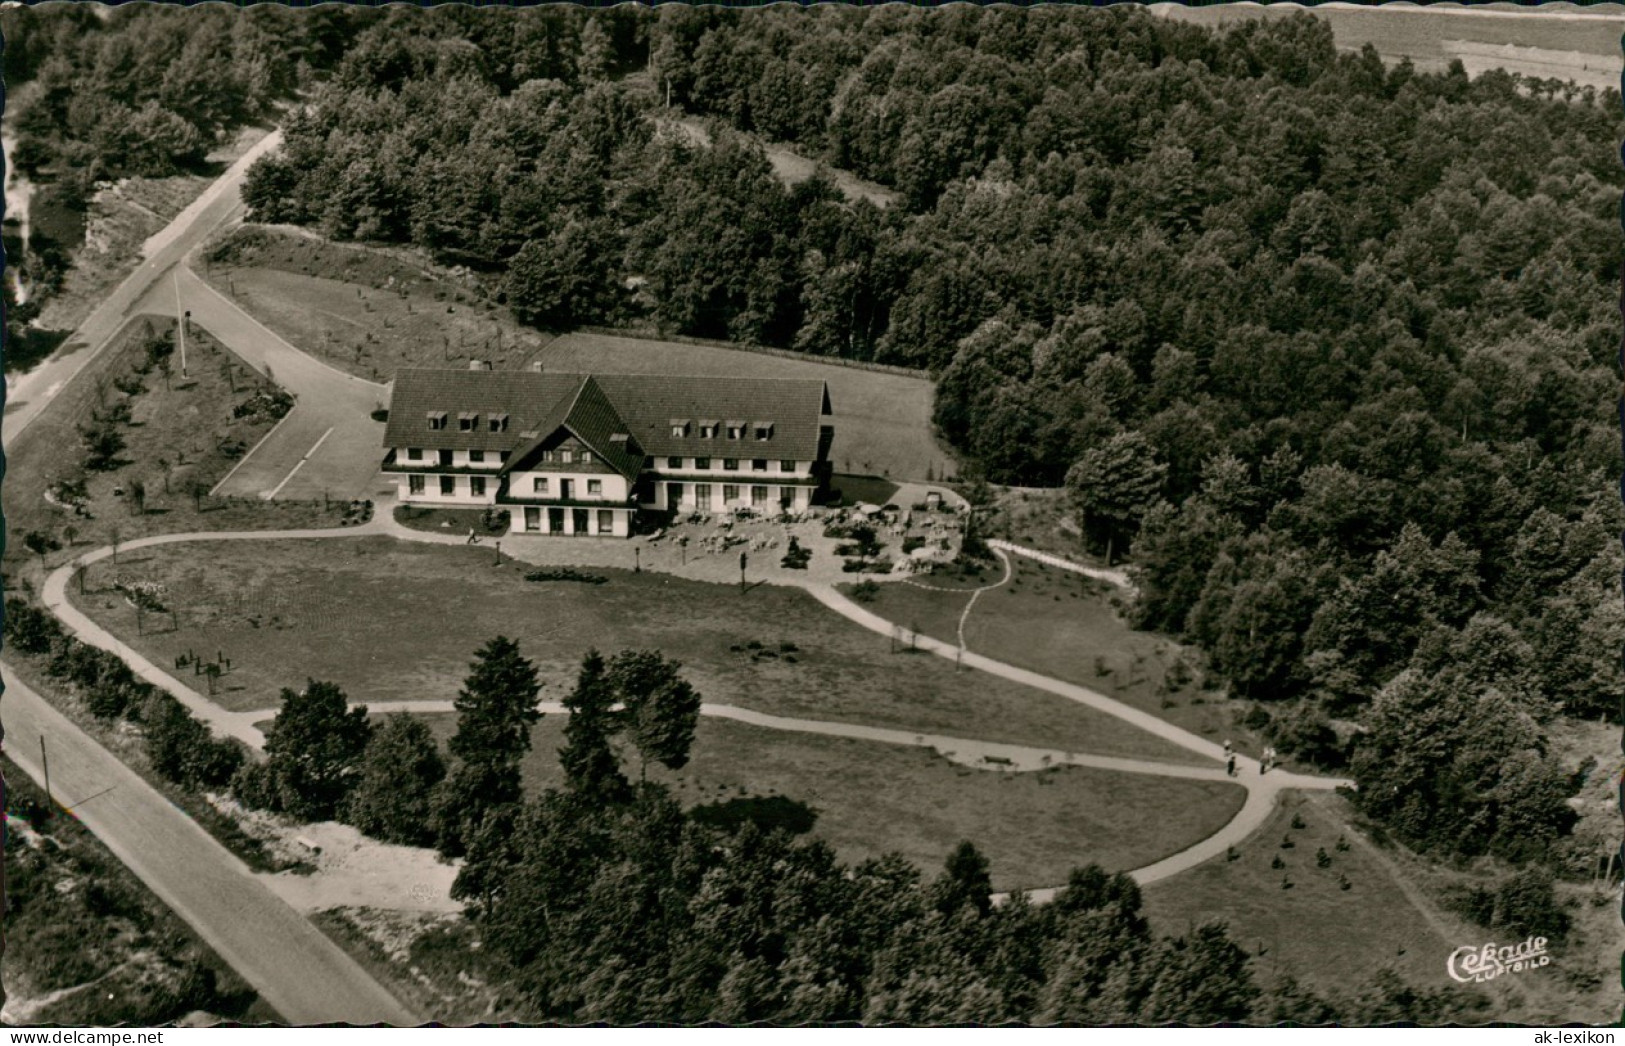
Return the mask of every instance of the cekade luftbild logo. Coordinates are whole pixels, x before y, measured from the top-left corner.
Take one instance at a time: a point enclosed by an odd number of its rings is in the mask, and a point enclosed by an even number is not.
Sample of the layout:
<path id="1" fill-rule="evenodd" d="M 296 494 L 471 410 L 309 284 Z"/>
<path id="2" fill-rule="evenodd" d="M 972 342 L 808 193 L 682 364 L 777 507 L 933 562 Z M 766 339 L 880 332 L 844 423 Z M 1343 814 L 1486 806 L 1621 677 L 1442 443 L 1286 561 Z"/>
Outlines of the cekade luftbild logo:
<path id="1" fill-rule="evenodd" d="M 1488 943 L 1481 946 L 1463 946 L 1452 953 L 1447 962 L 1447 970 L 1452 978 L 1463 983 L 1486 982 L 1504 974 L 1520 972 L 1549 965 L 1552 959 L 1546 950 L 1547 937 L 1531 936 L 1519 944 L 1504 946 Z"/>

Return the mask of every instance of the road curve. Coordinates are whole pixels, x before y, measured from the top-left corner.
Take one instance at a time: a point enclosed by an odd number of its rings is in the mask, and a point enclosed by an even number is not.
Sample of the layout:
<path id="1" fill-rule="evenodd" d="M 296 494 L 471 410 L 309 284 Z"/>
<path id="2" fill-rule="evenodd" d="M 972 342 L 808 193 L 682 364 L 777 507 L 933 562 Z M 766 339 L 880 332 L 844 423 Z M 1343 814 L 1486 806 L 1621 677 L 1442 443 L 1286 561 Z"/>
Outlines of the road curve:
<path id="1" fill-rule="evenodd" d="M 47 741 L 55 795 L 83 805 L 73 812 L 161 899 L 177 913 L 290 1024 L 322 1023 L 416 1025 L 422 1021 L 298 913 L 270 892 L 238 860 L 124 764 L 0 664 L 6 748 L 16 764 L 43 786 L 43 772 L 34 757 L 42 737 Z M 281 131 L 272 131 L 144 246 L 145 260 L 86 319 L 53 358 L 8 385 L 0 440 L 10 444 L 92 360 L 102 353 L 141 304 L 153 298 L 164 276 L 182 265 L 185 256 L 240 211 L 239 185 L 252 162 L 281 143 Z"/>
<path id="2" fill-rule="evenodd" d="M 253 876 L 252 872 L 185 814 L 18 679 L 8 667 L 0 666 L 5 696 L 8 754 L 32 779 L 44 779 L 36 758 L 44 738 L 53 794 L 170 908 L 182 918 L 290 1024 L 418 1025 L 421 1020 L 380 985 L 347 954 Z"/>
<path id="3" fill-rule="evenodd" d="M 4 417 L 0 435 L 9 444 L 85 366 L 101 354 L 159 280 L 182 262 L 185 256 L 241 210 L 239 187 L 253 161 L 278 146 L 283 138 L 279 128 L 266 135 L 160 232 L 145 243 L 145 259 L 89 315 L 50 359 L 13 381 L 8 381 Z"/>

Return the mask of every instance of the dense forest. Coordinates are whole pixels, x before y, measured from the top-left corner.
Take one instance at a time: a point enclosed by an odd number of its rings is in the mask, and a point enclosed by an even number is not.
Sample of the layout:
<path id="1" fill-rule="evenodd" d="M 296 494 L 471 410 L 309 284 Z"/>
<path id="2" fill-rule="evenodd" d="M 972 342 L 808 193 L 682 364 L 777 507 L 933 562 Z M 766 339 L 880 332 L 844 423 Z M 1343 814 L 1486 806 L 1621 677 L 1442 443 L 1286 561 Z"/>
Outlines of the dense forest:
<path id="1" fill-rule="evenodd" d="M 1309 16 L 1212 31 L 1130 10 L 823 8 L 747 12 L 705 9 L 498 21 L 472 11 L 394 18 L 362 34 L 245 190 L 258 218 L 314 225 L 334 237 L 412 243 L 491 275 L 520 319 L 548 327 L 651 319 L 659 329 L 930 368 L 937 377 L 940 430 L 990 482 L 1069 486 L 1090 543 L 1109 556 L 1128 551 L 1140 586 L 1135 623 L 1196 642 L 1236 695 L 1283 702 L 1268 728 L 1288 752 L 1335 766 L 1353 757 L 1365 805 L 1416 844 L 1464 852 L 1542 853 L 1566 828 L 1569 774 L 1546 754 L 1542 725 L 1554 715 L 1615 716 L 1623 696 L 1617 438 L 1610 410 L 1618 338 L 1620 97 L 1552 82 L 1384 66 L 1374 52 L 1338 53 L 1327 25 Z M 779 140 L 898 191 L 895 207 L 847 200 L 822 176 L 786 189 L 750 136 Z M 684 113 L 715 118 L 711 148 L 668 129 Z"/>
<path id="2" fill-rule="evenodd" d="M 1557 717 L 1619 718 L 1625 687 L 1617 388 L 1621 100 L 1618 94 L 1453 67 L 1438 74 L 1335 49 L 1328 26 L 1311 16 L 1210 29 L 1157 18 L 1140 9 L 688 8 L 276 12 L 175 19 L 156 8 L 70 16 L 6 44 L 7 83 L 21 85 L 18 167 L 82 191 L 111 176 L 189 169 L 220 135 L 292 98 L 283 148 L 254 167 L 243 192 L 255 220 L 306 225 L 336 239 L 411 245 L 482 275 L 522 321 L 547 329 L 622 324 L 923 368 L 938 380 L 935 420 L 972 475 L 996 484 L 1065 488 L 1093 552 L 1126 559 L 1138 585 L 1132 621 L 1197 645 L 1233 695 L 1260 703 L 1251 720 L 1290 756 L 1352 773 L 1362 811 L 1423 852 L 1565 866 L 1575 772 L 1554 756 L 1546 732 Z M 935 882 L 888 862 L 843 869 L 824 848 L 699 825 L 658 789 L 621 784 L 583 714 L 573 787 L 437 836 L 473 870 L 460 886 L 519 990 L 542 1014 L 578 1020 L 1106 1020 L 1449 1019 L 1448 1006 L 1387 981 L 1339 1001 L 1258 984 L 1222 932 L 1153 939 L 1131 883 L 1084 871 L 1055 905 L 991 907 L 980 855 L 963 849 Z M 759 141 L 775 141 L 896 191 L 891 206 L 847 198 L 827 175 L 785 187 Z M 253 770 L 238 783 L 257 805 L 287 808 L 293 791 Z M 707 120 L 709 147 L 675 125 Z"/>
<path id="3" fill-rule="evenodd" d="M 30 298 L 19 303 L 11 281 L 5 281 L 6 371 L 27 370 L 61 340 L 29 328 L 45 300 L 57 293 L 85 234 L 86 213 L 98 188 L 118 179 L 209 173 L 208 153 L 248 123 L 271 123 L 278 106 L 294 98 L 299 87 L 332 66 L 361 25 L 378 20 L 382 14 L 335 4 L 299 14 L 277 4 L 237 11 L 210 4 L 193 8 L 153 4 L 121 6 L 56 4 L 38 10 L 18 4 L 0 12 L 6 97 L 7 167 L 29 178 L 32 187 L 28 243 L 8 242 L 7 266 L 27 270 Z"/>

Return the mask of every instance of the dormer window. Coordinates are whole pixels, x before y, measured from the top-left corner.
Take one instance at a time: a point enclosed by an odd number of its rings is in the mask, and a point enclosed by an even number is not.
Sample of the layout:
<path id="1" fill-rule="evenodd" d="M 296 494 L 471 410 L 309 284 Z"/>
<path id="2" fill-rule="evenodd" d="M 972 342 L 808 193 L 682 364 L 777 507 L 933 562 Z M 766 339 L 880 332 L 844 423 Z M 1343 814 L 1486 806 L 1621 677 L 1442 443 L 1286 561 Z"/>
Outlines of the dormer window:
<path id="1" fill-rule="evenodd" d="M 422 450 L 419 448 L 408 448 L 405 453 L 408 461 L 422 461 Z"/>
<path id="2" fill-rule="evenodd" d="M 430 430 L 442 430 L 446 428 L 448 415 L 446 411 L 434 411 L 427 414 L 428 426 Z"/>
<path id="3" fill-rule="evenodd" d="M 745 423 L 738 421 L 732 421 L 727 424 L 727 438 L 730 440 L 739 440 L 744 438 L 745 428 Z"/>
<path id="4" fill-rule="evenodd" d="M 701 421 L 699 425 L 699 436 L 703 439 L 713 439 L 717 437 L 720 422 L 714 421 Z"/>
<path id="5" fill-rule="evenodd" d="M 573 451 L 567 449 L 560 451 L 560 459 L 562 463 L 567 464 L 573 463 L 574 459 Z"/>
<path id="6" fill-rule="evenodd" d="M 581 457 L 581 462 L 584 464 L 591 464 L 593 459 L 592 451 L 583 451 Z"/>
<path id="7" fill-rule="evenodd" d="M 509 420 L 509 415 L 505 414 L 494 414 L 489 416 L 488 422 L 490 432 L 503 432 L 507 431 Z"/>
<path id="8" fill-rule="evenodd" d="M 478 431 L 480 415 L 476 412 L 461 412 L 459 415 L 459 431 L 468 432 Z"/>
<path id="9" fill-rule="evenodd" d="M 766 441 L 771 439 L 773 434 L 773 423 L 757 421 L 754 425 L 754 431 L 755 439 L 759 441 Z"/>
<path id="10" fill-rule="evenodd" d="M 688 419 L 671 419 L 670 424 L 672 437 L 677 438 L 686 438 L 690 433 L 690 423 Z"/>

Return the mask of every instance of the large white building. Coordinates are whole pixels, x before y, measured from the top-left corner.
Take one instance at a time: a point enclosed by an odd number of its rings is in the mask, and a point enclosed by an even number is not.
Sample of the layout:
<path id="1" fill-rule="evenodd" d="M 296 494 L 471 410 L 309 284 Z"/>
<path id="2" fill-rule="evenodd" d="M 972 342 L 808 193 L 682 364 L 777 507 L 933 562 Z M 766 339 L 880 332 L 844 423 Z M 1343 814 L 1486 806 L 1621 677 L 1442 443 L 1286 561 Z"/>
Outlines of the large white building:
<path id="1" fill-rule="evenodd" d="M 409 369 L 398 373 L 393 384 L 385 440 L 384 471 L 397 477 L 401 503 L 462 507 L 501 506 L 511 513 L 511 532 L 519 534 L 628 536 L 637 510 L 662 513 L 723 512 L 745 507 L 766 513 L 805 510 L 827 486 L 832 430 L 827 385 L 815 380 L 553 373 L 489 370 L 475 363 L 469 370 Z"/>

